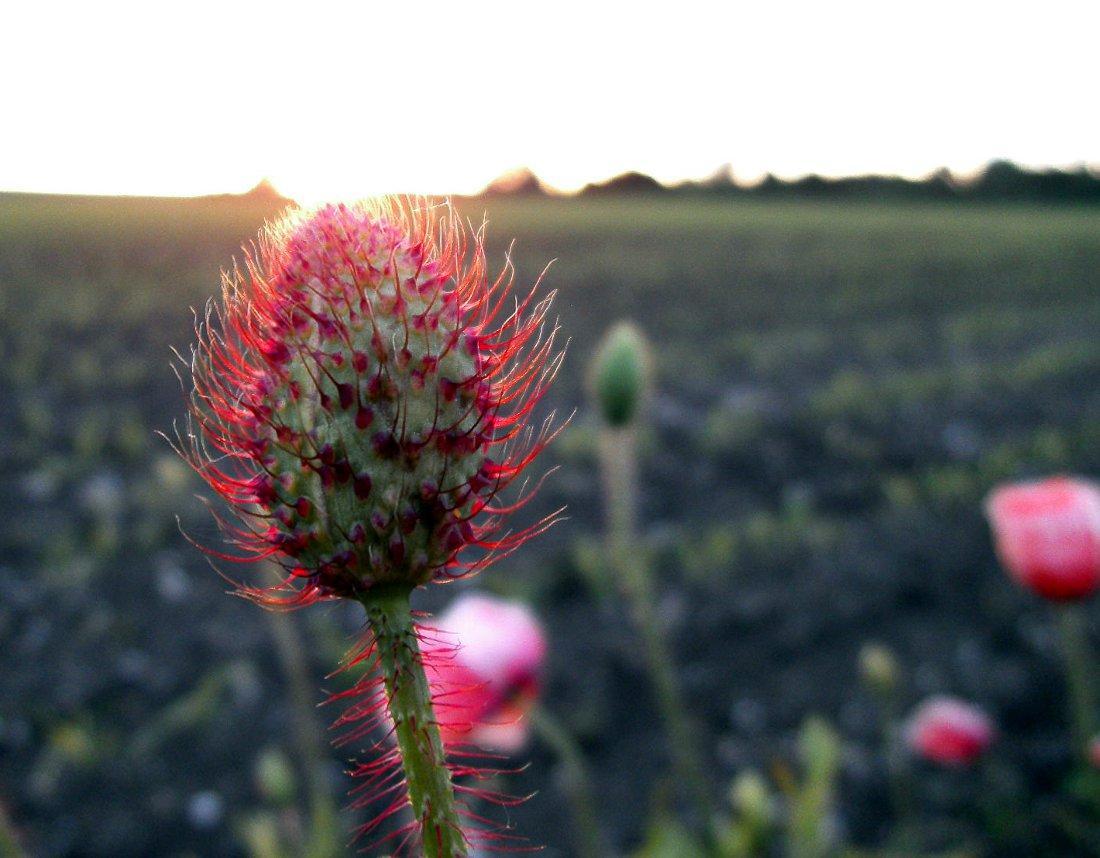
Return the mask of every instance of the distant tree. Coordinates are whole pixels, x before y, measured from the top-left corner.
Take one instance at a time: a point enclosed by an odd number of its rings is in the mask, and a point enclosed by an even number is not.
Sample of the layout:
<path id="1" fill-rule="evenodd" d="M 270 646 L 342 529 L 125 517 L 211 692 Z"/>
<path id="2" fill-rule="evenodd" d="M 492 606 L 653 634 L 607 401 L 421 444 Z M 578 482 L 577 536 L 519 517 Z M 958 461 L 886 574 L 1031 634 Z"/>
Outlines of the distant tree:
<path id="1" fill-rule="evenodd" d="M 1030 185 L 1031 175 L 1010 161 L 1004 160 L 995 160 L 989 163 L 969 189 L 972 195 L 980 198 L 1013 199 L 1030 196 L 1033 189 Z"/>
<path id="2" fill-rule="evenodd" d="M 244 195 L 259 200 L 281 201 L 286 199 L 276 188 L 269 178 L 264 177 L 252 188 Z"/>
<path id="3" fill-rule="evenodd" d="M 933 172 L 924 183 L 930 195 L 936 198 L 945 199 L 957 198 L 960 191 L 959 182 L 949 169 L 944 167 Z"/>
<path id="4" fill-rule="evenodd" d="M 736 182 L 731 165 L 724 164 L 708 177 L 698 181 L 686 181 L 670 188 L 639 172 L 627 172 L 605 182 L 586 185 L 580 193 L 595 196 L 662 194 L 691 195 L 716 194 L 742 194 L 768 198 L 882 200 L 966 200 L 1100 203 L 1100 175 L 1083 165 L 1069 170 L 1051 169 L 1033 172 L 1006 160 L 998 160 L 990 163 L 977 178 L 962 181 L 944 167 L 920 181 L 892 175 L 865 175 L 834 178 L 811 174 L 791 180 L 783 180 L 769 173 L 756 185 L 744 186 Z M 532 192 L 537 179 L 528 171 L 519 171 L 492 184 L 487 192 L 513 193 Z"/>
<path id="5" fill-rule="evenodd" d="M 833 183 L 817 174 L 810 174 L 786 185 L 797 196 L 817 198 L 829 196 Z"/>
<path id="6" fill-rule="evenodd" d="M 603 183 L 586 185 L 582 190 L 582 195 L 614 195 L 621 194 L 666 193 L 668 189 L 653 178 L 645 174 L 632 171 L 617 176 Z"/>
<path id="7" fill-rule="evenodd" d="M 482 192 L 482 196 L 531 196 L 546 195 L 548 191 L 546 187 L 531 169 L 523 167 L 505 173 L 492 181 Z"/>
<path id="8" fill-rule="evenodd" d="M 725 192 L 738 190 L 740 189 L 735 177 L 732 165 L 727 162 L 718 167 L 715 171 L 701 181 L 698 185 L 704 189 L 717 192 Z"/>
<path id="9" fill-rule="evenodd" d="M 713 186 L 731 185 L 736 183 L 732 163 L 726 162 L 721 165 L 717 168 L 708 176 L 702 180 L 701 184 Z"/>
<path id="10" fill-rule="evenodd" d="M 767 173 L 760 182 L 751 189 L 753 192 L 762 196 L 777 196 L 781 195 L 786 186 L 784 182 L 771 173 Z"/>
<path id="11" fill-rule="evenodd" d="M 1044 199 L 1080 202 L 1100 202 L 1100 179 L 1082 164 L 1076 169 L 1063 171 L 1055 170 L 1042 171 L 1035 175 L 1035 190 L 1038 196 Z"/>
<path id="12" fill-rule="evenodd" d="M 1006 160 L 998 160 L 990 163 L 966 189 L 967 193 L 975 198 L 989 200 L 1010 200 L 1056 202 L 1100 202 L 1100 179 L 1083 165 L 1071 170 L 1050 169 L 1041 171 L 1032 171 Z"/>

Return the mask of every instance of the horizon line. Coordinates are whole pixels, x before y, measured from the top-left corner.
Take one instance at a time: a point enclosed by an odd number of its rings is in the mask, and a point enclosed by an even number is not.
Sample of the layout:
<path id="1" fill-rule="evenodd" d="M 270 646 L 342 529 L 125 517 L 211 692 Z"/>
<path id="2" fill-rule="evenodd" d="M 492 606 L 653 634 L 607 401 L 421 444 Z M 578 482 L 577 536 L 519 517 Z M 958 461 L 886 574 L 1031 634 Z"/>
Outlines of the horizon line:
<path id="1" fill-rule="evenodd" d="M 1085 174 L 1100 181 L 1100 162 L 1083 159 L 1061 164 L 1032 165 L 1005 158 L 991 158 L 975 169 L 963 171 L 942 166 L 917 174 L 872 171 L 837 174 L 813 171 L 791 174 L 766 172 L 746 181 L 739 178 L 731 163 L 725 163 L 703 176 L 667 181 L 636 169 L 627 169 L 602 179 L 596 179 L 574 189 L 561 189 L 546 182 L 530 167 L 519 167 L 503 172 L 474 192 L 436 192 L 414 193 L 397 191 L 367 196 L 419 196 L 445 198 L 476 198 L 484 196 L 522 194 L 523 182 L 530 189 L 551 197 L 578 197 L 593 189 L 608 189 L 625 179 L 641 180 L 669 191 L 725 185 L 750 192 L 772 181 L 793 185 L 811 179 L 820 179 L 826 182 L 881 179 L 921 184 L 943 175 L 962 186 L 977 182 L 995 165 L 1007 164 L 1026 174 Z M 51 196 L 76 198 L 194 200 L 221 197 L 269 196 L 302 205 L 302 201 L 280 190 L 277 182 L 264 175 L 249 188 L 241 191 L 217 190 L 194 193 L 176 193 L 46 190 L 22 188 L 0 188 L 1 195 Z"/>

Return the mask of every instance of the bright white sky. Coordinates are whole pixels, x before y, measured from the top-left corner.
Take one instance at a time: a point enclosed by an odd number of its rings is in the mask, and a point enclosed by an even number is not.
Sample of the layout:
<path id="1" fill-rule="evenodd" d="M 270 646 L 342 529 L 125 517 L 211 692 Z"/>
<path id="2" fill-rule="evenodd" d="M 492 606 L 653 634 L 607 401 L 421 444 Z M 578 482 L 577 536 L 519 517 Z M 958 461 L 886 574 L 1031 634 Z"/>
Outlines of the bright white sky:
<path id="1" fill-rule="evenodd" d="M 702 176 L 731 161 L 738 176 L 896 172 L 917 176 L 942 165 L 967 172 L 998 156 L 1033 165 L 1099 164 L 1100 2 L 1034 2 L 759 2 L 745 5 L 711 2 L 501 2 L 299 2 L 63 3 L 37 1 L 0 3 L 0 189 L 86 193 L 189 194 L 245 190 L 266 175 L 284 192 L 307 201 L 394 191 L 442 193 L 475 191 L 507 169 L 527 165 L 551 184 L 567 190 L 633 168 L 667 181 Z"/>

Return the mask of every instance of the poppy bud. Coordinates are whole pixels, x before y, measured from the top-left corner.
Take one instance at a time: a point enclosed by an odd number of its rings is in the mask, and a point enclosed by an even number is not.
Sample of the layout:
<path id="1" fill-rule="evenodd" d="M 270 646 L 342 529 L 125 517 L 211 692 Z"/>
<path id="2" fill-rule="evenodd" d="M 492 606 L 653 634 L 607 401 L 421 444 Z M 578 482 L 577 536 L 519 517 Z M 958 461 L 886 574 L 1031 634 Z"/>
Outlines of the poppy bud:
<path id="1" fill-rule="evenodd" d="M 633 323 L 621 322 L 608 331 L 598 349 L 591 367 L 591 386 L 593 395 L 603 420 L 612 428 L 622 428 L 634 422 L 644 402 L 650 384 L 651 364 L 649 348 L 642 332 Z"/>

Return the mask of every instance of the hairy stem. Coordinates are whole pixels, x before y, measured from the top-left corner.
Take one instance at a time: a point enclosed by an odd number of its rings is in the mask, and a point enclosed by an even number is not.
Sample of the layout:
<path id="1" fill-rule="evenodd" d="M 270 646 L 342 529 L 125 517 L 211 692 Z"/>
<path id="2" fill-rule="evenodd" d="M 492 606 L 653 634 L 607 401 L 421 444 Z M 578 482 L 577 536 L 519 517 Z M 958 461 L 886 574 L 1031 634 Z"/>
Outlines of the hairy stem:
<path id="1" fill-rule="evenodd" d="M 421 831 L 423 854 L 429 858 L 458 858 L 467 854 L 466 842 L 459 824 L 453 788 L 432 706 L 429 687 L 421 659 L 410 607 L 411 588 L 403 585 L 375 586 L 361 597 L 377 647 L 378 659 L 407 785 L 409 802 Z"/>
<path id="2" fill-rule="evenodd" d="M 675 671 L 675 667 L 656 609 L 656 593 L 645 552 L 640 550 L 636 533 L 637 481 L 636 439 L 632 428 L 621 430 L 604 429 L 601 439 L 601 450 L 606 496 L 608 555 L 614 574 L 627 602 L 640 635 L 659 710 L 670 738 L 672 761 L 677 779 L 694 804 L 704 826 L 704 832 L 713 845 L 714 806 L 696 745 L 696 732 L 688 716 Z"/>
<path id="3" fill-rule="evenodd" d="M 535 708 L 531 713 L 531 722 L 540 738 L 553 749 L 559 758 L 565 770 L 566 790 L 577 827 L 577 854 L 583 858 L 599 858 L 608 854 L 597 818 L 591 785 L 583 755 L 573 736 L 565 726 L 549 712 L 542 708 Z"/>
<path id="4" fill-rule="evenodd" d="M 1059 608 L 1063 646 L 1066 663 L 1071 722 L 1073 734 L 1075 755 L 1078 759 L 1087 758 L 1088 747 L 1096 729 L 1096 701 L 1086 617 L 1080 605 L 1066 605 Z"/>

